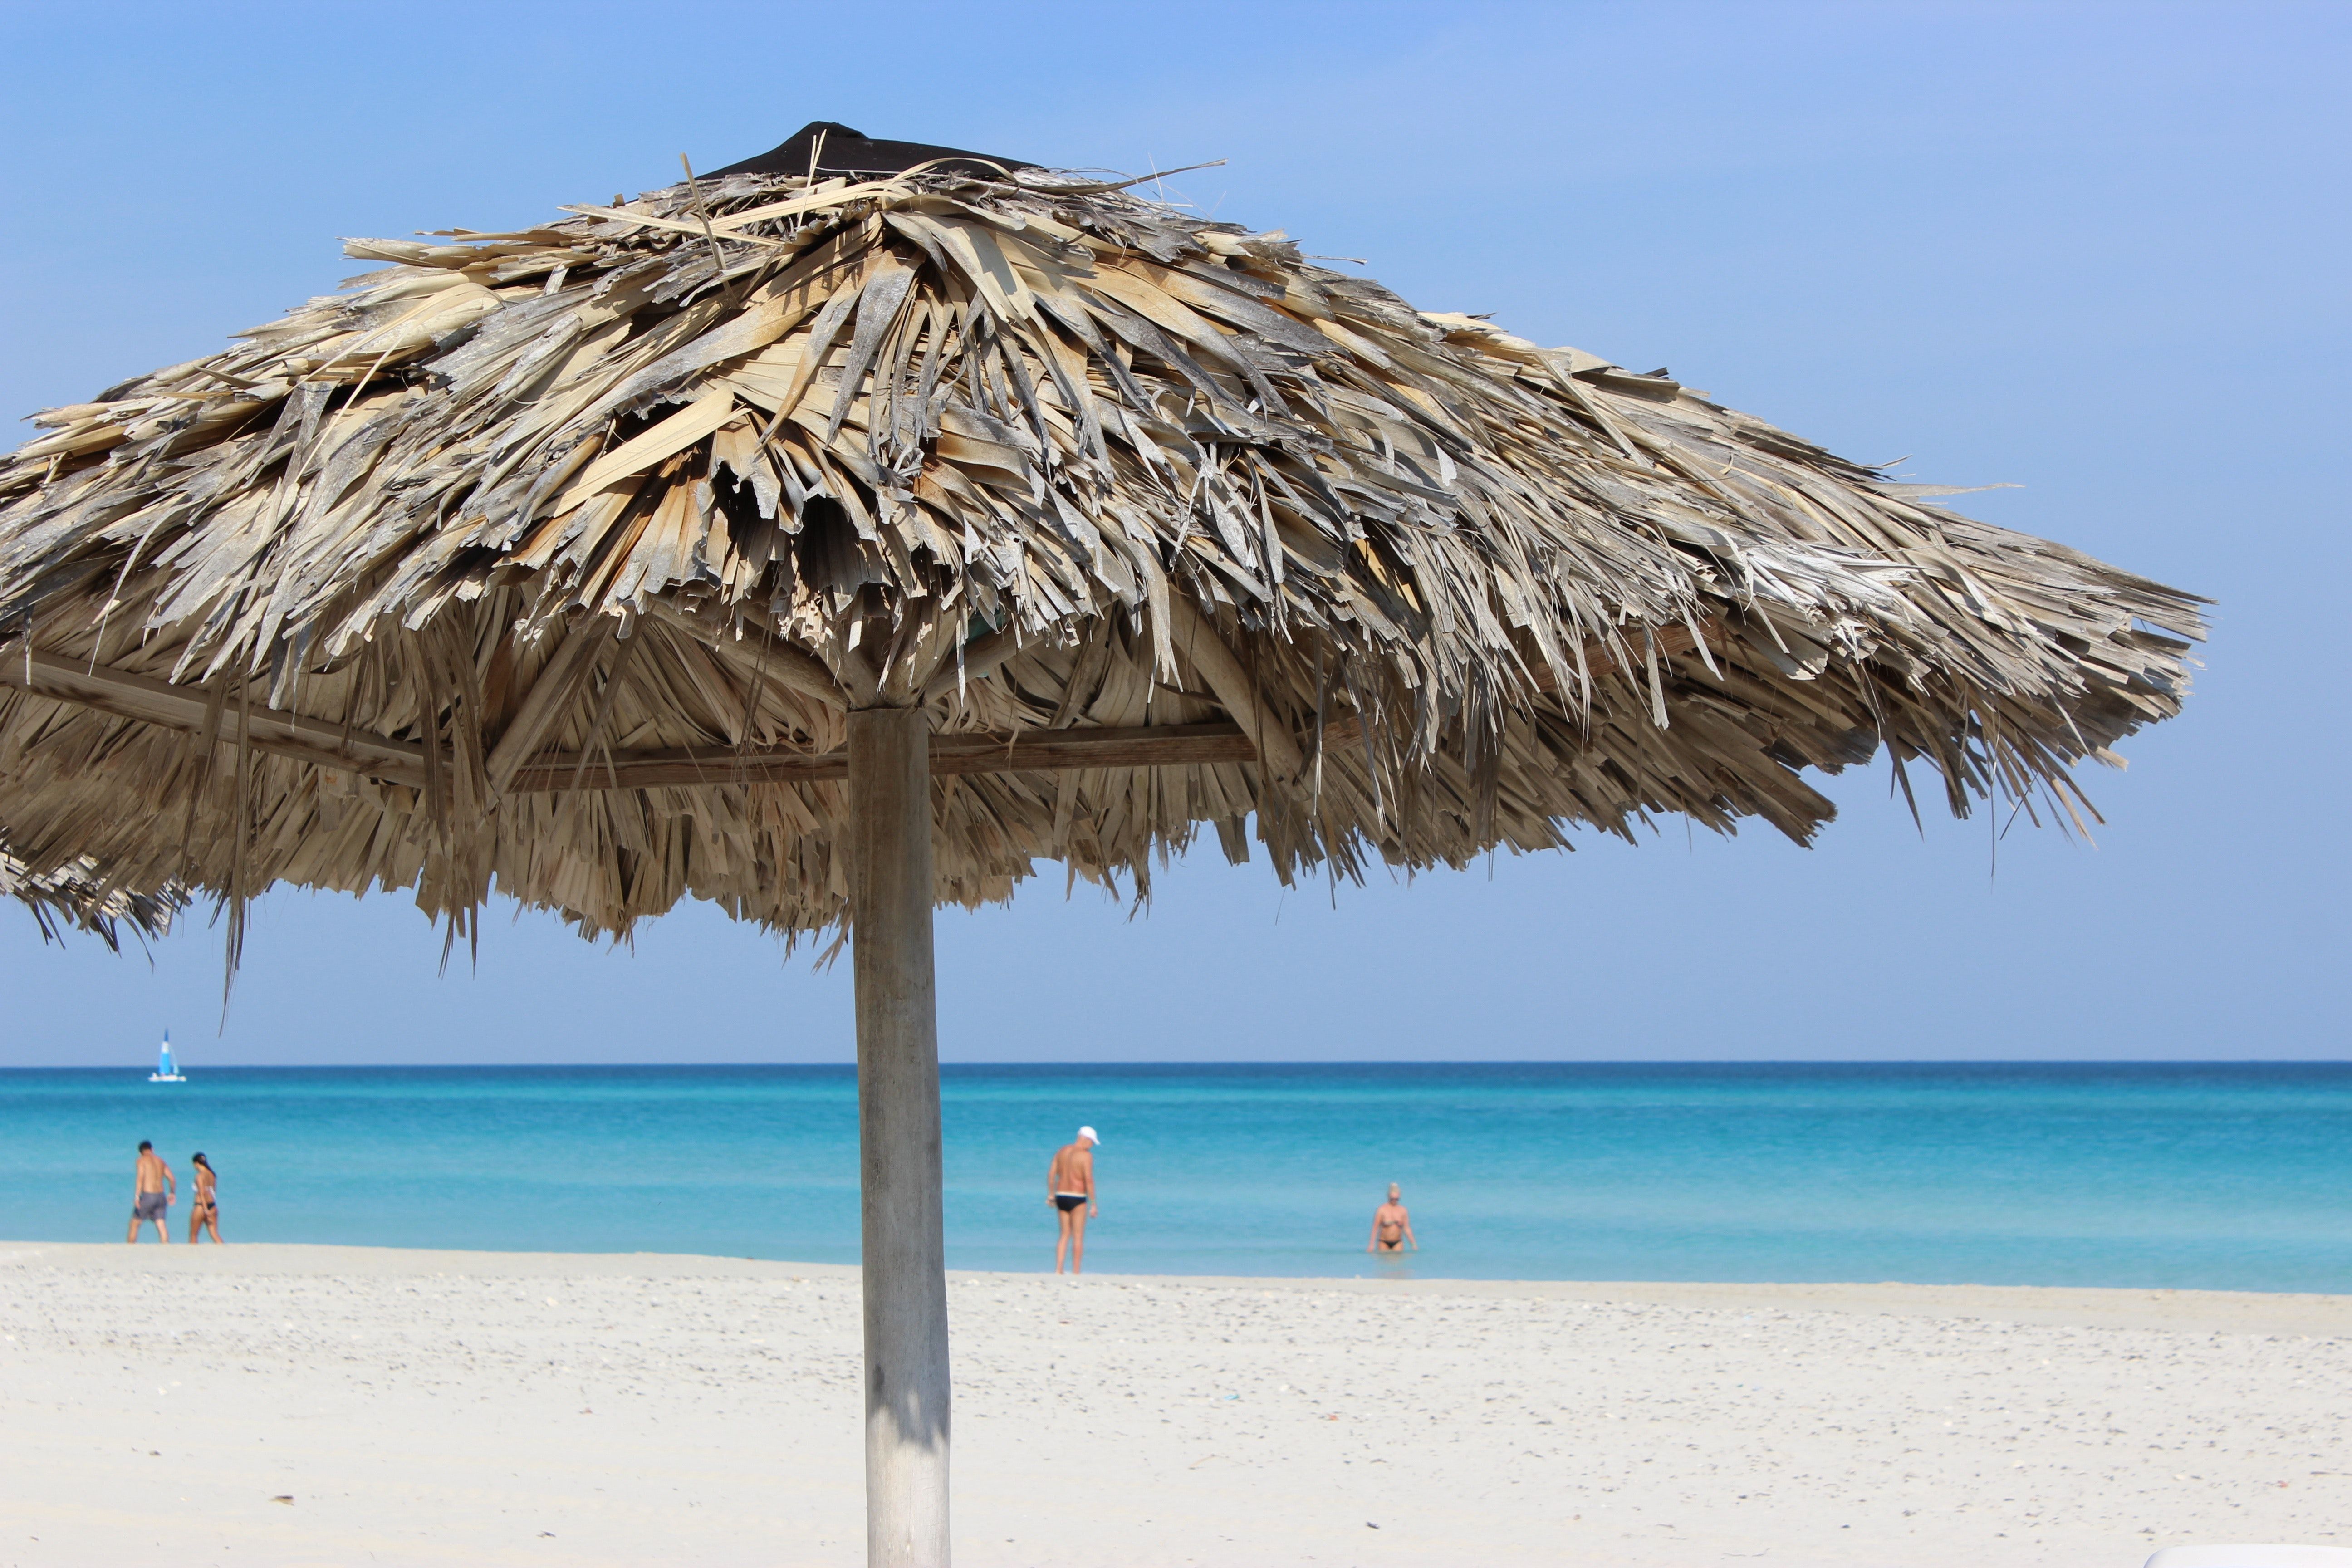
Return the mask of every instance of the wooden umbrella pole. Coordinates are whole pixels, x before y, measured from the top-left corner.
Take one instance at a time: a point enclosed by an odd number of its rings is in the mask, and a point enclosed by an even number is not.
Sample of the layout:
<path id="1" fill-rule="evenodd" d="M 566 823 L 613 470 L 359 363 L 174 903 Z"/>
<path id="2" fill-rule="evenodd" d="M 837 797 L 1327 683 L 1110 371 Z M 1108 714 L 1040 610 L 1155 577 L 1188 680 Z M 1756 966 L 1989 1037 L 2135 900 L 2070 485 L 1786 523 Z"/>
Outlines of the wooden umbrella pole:
<path id="1" fill-rule="evenodd" d="M 849 714 L 847 760 L 861 1147 L 868 1568 L 945 1568 L 949 1562 L 950 1381 L 943 1250 L 941 1121 L 939 1094 L 933 932 L 934 894 L 928 720 L 919 709 L 869 709 Z"/>

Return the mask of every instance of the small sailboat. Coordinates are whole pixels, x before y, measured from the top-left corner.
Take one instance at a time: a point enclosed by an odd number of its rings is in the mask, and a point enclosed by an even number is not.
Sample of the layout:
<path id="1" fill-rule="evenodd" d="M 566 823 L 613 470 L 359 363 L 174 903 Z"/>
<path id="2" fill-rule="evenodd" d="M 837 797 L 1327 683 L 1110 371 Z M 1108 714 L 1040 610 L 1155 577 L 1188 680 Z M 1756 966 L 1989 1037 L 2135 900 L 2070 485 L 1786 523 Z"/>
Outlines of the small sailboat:
<path id="1" fill-rule="evenodd" d="M 175 1065 L 167 1030 L 160 1049 L 158 1068 L 148 1081 L 161 1083 L 176 1083 L 187 1081 L 184 1076 L 179 1072 Z"/>

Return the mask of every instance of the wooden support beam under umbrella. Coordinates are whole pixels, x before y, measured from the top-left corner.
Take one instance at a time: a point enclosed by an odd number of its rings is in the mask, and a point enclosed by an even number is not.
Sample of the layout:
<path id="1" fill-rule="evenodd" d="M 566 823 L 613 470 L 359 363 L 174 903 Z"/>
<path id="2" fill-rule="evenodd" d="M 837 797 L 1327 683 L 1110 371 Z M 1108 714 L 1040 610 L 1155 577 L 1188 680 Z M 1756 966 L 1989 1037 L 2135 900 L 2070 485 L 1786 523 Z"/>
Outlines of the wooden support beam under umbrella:
<path id="1" fill-rule="evenodd" d="M 1264 852 L 1279 878 L 1464 865 L 1484 851 L 1563 847 L 1580 825 L 1630 837 L 1666 812 L 1727 832 L 1752 816 L 1804 843 L 1832 812 L 1804 777 L 1890 752 L 1906 794 L 1925 763 L 1957 814 L 1992 799 L 2066 824 L 2088 812 L 2070 768 L 2180 706 L 2199 600 L 2053 544 L 1988 526 L 1685 387 L 1463 316 L 1419 311 L 1378 284 L 1315 266 L 1291 241 L 1142 198 L 1127 183 L 817 127 L 739 168 L 524 229 L 348 242 L 373 269 L 210 354 L 37 416 L 47 432 L 0 464 L 0 827 L 34 864 L 89 858 L 116 887 L 156 893 L 186 878 L 236 910 L 267 885 L 404 889 L 461 937 L 494 889 L 601 936 L 698 896 L 798 940 L 833 931 L 855 943 L 863 1152 L 870 1562 L 945 1563 L 949 1415 L 931 910 L 1004 900 L 1042 858 L 1148 895 L 1152 863 L 1211 828 L 1232 860 Z"/>

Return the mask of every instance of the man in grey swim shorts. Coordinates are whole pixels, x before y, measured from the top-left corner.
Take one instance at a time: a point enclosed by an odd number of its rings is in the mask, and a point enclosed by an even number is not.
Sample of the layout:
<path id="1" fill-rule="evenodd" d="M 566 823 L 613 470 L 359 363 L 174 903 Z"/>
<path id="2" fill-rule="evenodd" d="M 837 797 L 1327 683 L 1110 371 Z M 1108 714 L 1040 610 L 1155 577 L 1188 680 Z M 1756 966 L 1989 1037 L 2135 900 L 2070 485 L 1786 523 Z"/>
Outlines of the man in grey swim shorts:
<path id="1" fill-rule="evenodd" d="M 160 1242 L 168 1245 L 170 1238 L 166 1222 L 166 1210 L 176 1192 L 176 1178 L 166 1163 L 153 1152 L 151 1141 L 141 1141 L 134 1184 L 134 1205 L 126 1241 L 134 1245 L 138 1240 L 142 1225 L 152 1222 L 155 1226 Z"/>

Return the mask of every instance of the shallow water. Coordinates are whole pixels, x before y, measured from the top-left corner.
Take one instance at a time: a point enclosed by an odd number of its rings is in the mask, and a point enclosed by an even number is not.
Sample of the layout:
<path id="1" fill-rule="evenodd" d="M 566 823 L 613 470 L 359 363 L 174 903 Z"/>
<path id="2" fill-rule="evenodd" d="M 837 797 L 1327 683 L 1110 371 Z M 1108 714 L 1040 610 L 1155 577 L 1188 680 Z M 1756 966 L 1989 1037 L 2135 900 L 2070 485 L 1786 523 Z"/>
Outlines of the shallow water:
<path id="1" fill-rule="evenodd" d="M 1722 1280 L 1880 1280 L 2352 1291 L 2352 1064 L 1813 1065 L 1376 1064 L 1291 1066 L 946 1067 L 949 1263 L 974 1268 L 1050 1268 L 1054 1226 L 1043 1194 L 1046 1160 L 1083 1121 L 1101 1130 L 1102 1213 L 1089 1229 L 1089 1266 L 1103 1271 Z M 173 1229 L 184 1235 L 187 1154 L 202 1148 L 222 1173 L 222 1225 L 229 1238 L 548 1250 L 653 1250 L 848 1262 L 856 1258 L 855 1081 L 849 1068 L 795 1067 L 204 1068 L 181 1086 L 150 1085 L 139 1070 L 0 1070 L 0 1237 L 106 1240 L 125 1226 L 134 1143 L 151 1137 L 183 1176 Z M 1402 1181 L 1423 1250 L 1402 1261 L 1363 1253 L 1371 1212 L 1389 1180 Z"/>

